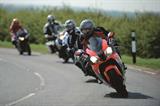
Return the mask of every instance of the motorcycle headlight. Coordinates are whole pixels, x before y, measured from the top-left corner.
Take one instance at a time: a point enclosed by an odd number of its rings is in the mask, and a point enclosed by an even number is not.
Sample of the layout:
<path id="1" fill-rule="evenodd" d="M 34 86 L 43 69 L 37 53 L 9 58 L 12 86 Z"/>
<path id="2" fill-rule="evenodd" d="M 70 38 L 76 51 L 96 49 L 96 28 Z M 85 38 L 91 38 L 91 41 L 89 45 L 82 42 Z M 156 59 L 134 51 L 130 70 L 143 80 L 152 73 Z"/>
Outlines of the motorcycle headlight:
<path id="1" fill-rule="evenodd" d="M 21 41 L 24 41 L 24 37 L 19 37 L 20 42 Z"/>
<path id="2" fill-rule="evenodd" d="M 91 62 L 93 63 L 97 63 L 98 62 L 98 58 L 94 56 L 93 55 L 90 59 Z"/>
<path id="3" fill-rule="evenodd" d="M 60 35 L 60 37 L 59 37 L 62 41 L 64 39 L 64 35 Z"/>
<path id="4" fill-rule="evenodd" d="M 105 55 L 109 56 L 110 55 L 114 52 L 113 51 L 111 47 L 107 47 L 105 51 L 104 50 Z"/>

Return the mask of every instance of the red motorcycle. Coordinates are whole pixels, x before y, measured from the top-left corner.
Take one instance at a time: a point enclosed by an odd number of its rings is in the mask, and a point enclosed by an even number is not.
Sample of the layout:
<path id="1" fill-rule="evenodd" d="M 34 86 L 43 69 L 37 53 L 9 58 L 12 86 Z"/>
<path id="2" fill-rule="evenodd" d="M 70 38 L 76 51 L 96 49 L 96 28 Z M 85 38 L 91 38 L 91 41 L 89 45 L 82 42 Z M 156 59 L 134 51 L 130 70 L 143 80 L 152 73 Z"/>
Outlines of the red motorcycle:
<path id="1" fill-rule="evenodd" d="M 96 37 L 90 37 L 88 47 L 85 52 L 89 55 L 90 61 L 91 62 L 89 62 L 91 66 L 93 71 L 100 81 L 102 81 L 104 84 L 109 85 L 116 90 L 118 94 L 122 97 L 128 97 L 128 92 L 127 92 L 125 84 L 124 85 L 125 79 L 125 71 L 124 66 L 122 62 L 120 57 L 116 51 L 114 47 L 112 47 L 108 46 L 107 41 L 104 39 L 103 39 Z"/>

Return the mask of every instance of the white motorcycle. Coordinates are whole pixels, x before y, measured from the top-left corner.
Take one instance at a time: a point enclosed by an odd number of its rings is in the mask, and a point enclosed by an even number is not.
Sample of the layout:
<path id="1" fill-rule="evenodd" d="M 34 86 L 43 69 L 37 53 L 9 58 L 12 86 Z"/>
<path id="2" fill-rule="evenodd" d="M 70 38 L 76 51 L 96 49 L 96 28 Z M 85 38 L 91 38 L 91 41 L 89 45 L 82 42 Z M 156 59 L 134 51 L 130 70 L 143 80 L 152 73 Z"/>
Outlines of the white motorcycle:
<path id="1" fill-rule="evenodd" d="M 53 35 L 49 35 L 45 38 L 47 39 L 46 45 L 50 53 L 55 53 L 57 51 L 57 47 L 55 43 L 55 41 L 57 38 L 57 36 Z"/>

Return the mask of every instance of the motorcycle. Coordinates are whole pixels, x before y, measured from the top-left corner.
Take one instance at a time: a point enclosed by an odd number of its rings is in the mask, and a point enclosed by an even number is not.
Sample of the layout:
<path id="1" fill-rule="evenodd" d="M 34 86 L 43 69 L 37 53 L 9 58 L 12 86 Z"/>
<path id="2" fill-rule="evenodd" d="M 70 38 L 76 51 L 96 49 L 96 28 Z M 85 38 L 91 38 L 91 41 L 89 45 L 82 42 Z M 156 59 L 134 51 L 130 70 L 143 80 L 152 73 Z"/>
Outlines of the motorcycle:
<path id="1" fill-rule="evenodd" d="M 26 29 L 24 29 L 17 32 L 18 37 L 17 35 L 17 48 L 19 52 L 20 56 L 21 55 L 25 52 L 28 52 L 28 55 L 31 55 L 31 49 L 29 43 L 29 35 Z"/>
<path id="2" fill-rule="evenodd" d="M 72 59 L 74 62 L 74 55 L 73 55 L 74 53 L 74 49 L 70 49 L 67 45 L 63 45 L 63 43 L 62 43 L 64 39 L 64 32 L 60 33 L 60 34 L 57 38 L 55 42 L 56 42 L 56 45 L 58 49 L 58 54 L 59 58 L 62 58 L 66 64 L 67 61 L 68 63 L 69 58 L 73 58 Z"/>
<path id="3" fill-rule="evenodd" d="M 120 96 L 123 97 L 128 97 L 128 93 L 124 81 L 125 83 L 125 73 L 124 66 L 119 56 L 114 47 L 108 46 L 107 41 L 104 39 L 103 39 L 96 37 L 92 37 L 94 38 L 90 38 L 89 42 L 88 47 L 85 51 L 86 55 L 86 58 L 88 58 L 88 60 L 87 64 L 90 64 L 87 66 L 91 66 L 91 70 L 93 74 L 94 73 L 92 76 L 99 79 L 102 82 L 106 85 L 108 85 L 115 89 Z"/>
<path id="4" fill-rule="evenodd" d="M 56 36 L 51 36 L 53 35 L 49 36 L 49 35 L 45 38 L 47 39 L 46 46 L 47 46 L 50 53 L 54 53 L 58 50 L 57 49 L 55 42 Z"/>

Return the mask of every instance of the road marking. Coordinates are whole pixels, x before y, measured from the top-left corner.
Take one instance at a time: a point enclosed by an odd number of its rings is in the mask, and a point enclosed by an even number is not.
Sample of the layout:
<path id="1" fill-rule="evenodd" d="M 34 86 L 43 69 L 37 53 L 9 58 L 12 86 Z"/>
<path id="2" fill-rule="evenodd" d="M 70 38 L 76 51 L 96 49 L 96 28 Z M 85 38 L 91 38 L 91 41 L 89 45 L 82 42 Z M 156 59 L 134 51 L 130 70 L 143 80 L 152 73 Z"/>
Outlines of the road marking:
<path id="1" fill-rule="evenodd" d="M 148 71 L 146 71 L 139 69 L 135 69 L 138 71 L 143 72 L 149 74 L 155 75 L 156 73 Z"/>
<path id="2" fill-rule="evenodd" d="M 134 68 L 130 67 L 130 69 L 135 70 L 141 72 L 143 72 L 149 74 L 156 75 L 158 73 L 154 72 L 146 71 L 138 68 Z"/>
<path id="3" fill-rule="evenodd" d="M 35 95 L 37 93 L 32 93 L 28 94 L 28 95 L 21 98 L 17 100 L 5 105 L 6 106 L 12 106 L 27 99 Z M 39 77 L 41 81 L 40 85 L 40 89 L 37 90 L 39 90 L 43 87 L 45 86 L 45 80 L 44 79 L 39 73 L 35 72 L 34 73 L 35 75 Z M 30 69 L 26 70 L 29 71 L 29 70 Z"/>
<path id="4" fill-rule="evenodd" d="M 16 104 L 22 101 L 31 97 L 35 95 L 35 93 L 30 93 L 30 94 L 17 100 L 5 105 L 6 106 L 11 106 Z"/>
<path id="5" fill-rule="evenodd" d="M 16 63 L 12 63 L 8 61 L 5 61 L 6 62 L 7 62 L 14 65 L 27 71 L 33 72 L 32 73 L 40 78 L 41 84 L 40 82 L 40 87 L 36 89 L 38 90 L 42 89 L 45 85 L 45 80 L 44 79 L 39 73 L 32 71 L 28 68 L 24 66 L 22 66 Z M 22 101 L 27 99 L 35 95 L 37 91 L 33 92 L 35 93 L 31 93 L 26 96 L 23 97 L 17 100 L 7 104 L 4 105 L 6 106 L 12 106 L 20 102 L 22 102 Z M 3 59 L 0 58 L 0 61 L 4 61 Z"/>
<path id="6" fill-rule="evenodd" d="M 154 75 L 157 73 L 146 71 L 143 72 Z"/>
<path id="7" fill-rule="evenodd" d="M 45 86 L 45 81 L 43 77 L 38 73 L 36 72 L 34 72 L 35 75 L 39 77 L 41 81 L 40 86 Z"/>

